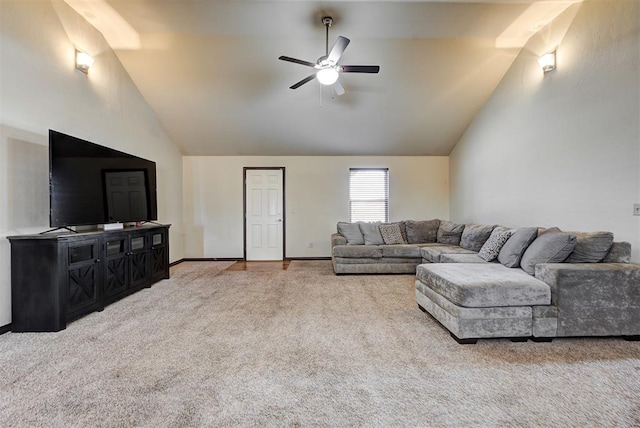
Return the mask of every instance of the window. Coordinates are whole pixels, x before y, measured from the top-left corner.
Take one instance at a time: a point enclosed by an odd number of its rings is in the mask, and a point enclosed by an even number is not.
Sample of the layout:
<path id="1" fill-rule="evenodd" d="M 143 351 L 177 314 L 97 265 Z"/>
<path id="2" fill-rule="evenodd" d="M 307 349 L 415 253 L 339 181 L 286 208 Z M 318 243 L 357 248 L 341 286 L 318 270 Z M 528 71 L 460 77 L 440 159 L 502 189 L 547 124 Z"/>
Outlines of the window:
<path id="1" fill-rule="evenodd" d="M 350 168 L 350 180 L 349 184 L 350 196 L 350 222 L 363 221 L 369 222 L 376 221 L 387 222 L 389 217 L 388 210 L 389 193 L 388 178 L 388 168 Z"/>

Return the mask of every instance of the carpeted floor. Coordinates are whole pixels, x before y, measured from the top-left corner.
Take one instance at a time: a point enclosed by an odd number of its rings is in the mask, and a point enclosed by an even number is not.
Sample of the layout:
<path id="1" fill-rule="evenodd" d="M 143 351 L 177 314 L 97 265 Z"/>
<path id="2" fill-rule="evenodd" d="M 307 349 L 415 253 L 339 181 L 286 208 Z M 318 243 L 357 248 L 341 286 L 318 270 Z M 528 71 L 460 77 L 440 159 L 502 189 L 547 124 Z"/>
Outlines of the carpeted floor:
<path id="1" fill-rule="evenodd" d="M 288 270 L 268 272 L 224 271 L 230 262 L 185 262 L 173 268 L 171 278 L 72 323 L 60 333 L 8 334 L 0 336 L 0 426 L 110 427 L 243 426 L 305 427 L 310 426 L 514 426 L 531 427 L 640 426 L 640 342 L 626 342 L 620 339 L 557 339 L 550 343 L 512 343 L 506 340 L 481 340 L 475 345 L 458 345 L 442 327 L 416 307 L 411 275 L 373 276 L 334 276 L 329 262 L 293 261 Z"/>

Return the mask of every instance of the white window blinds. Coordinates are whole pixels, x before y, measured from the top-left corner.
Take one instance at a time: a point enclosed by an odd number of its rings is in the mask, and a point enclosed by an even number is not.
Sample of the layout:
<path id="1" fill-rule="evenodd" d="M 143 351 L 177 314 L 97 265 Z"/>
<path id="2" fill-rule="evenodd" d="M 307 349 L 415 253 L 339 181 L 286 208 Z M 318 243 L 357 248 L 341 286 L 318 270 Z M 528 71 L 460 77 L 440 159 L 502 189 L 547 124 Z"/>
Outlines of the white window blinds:
<path id="1" fill-rule="evenodd" d="M 376 221 L 387 222 L 389 217 L 388 208 L 389 202 L 388 168 L 350 168 L 350 178 L 349 182 L 350 196 L 350 222 L 363 221 L 367 222 Z"/>

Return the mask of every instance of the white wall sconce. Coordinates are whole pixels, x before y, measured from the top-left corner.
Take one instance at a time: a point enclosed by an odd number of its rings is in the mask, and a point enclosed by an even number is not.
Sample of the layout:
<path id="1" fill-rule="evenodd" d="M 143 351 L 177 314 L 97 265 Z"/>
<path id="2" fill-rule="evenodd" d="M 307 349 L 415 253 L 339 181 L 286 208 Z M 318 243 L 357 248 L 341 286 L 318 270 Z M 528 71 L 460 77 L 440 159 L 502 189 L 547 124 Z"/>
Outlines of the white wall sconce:
<path id="1" fill-rule="evenodd" d="M 79 70 L 88 75 L 89 68 L 93 65 L 94 61 L 93 57 L 86 53 L 78 50 L 76 50 L 75 59 L 75 67 Z"/>
<path id="2" fill-rule="evenodd" d="M 552 51 L 554 52 L 547 53 L 539 58 L 538 62 L 544 73 L 547 73 L 556 69 L 556 51 Z"/>

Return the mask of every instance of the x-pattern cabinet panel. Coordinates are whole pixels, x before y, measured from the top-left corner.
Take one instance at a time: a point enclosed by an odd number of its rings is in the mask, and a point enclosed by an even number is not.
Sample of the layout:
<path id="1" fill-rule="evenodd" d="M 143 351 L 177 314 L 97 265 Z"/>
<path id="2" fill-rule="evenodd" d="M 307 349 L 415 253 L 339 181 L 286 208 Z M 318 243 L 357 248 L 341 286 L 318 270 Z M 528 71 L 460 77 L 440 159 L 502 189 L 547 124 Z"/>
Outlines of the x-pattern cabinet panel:
<path id="1" fill-rule="evenodd" d="M 168 233 L 168 229 L 160 229 L 151 233 L 151 274 L 154 281 L 168 278 L 169 266 L 169 256 Z"/>
<path id="2" fill-rule="evenodd" d="M 70 319 L 96 309 L 101 308 L 100 295 L 101 274 L 100 243 L 100 238 L 94 238 L 67 243 L 67 258 L 68 274 L 66 282 L 66 286 L 68 306 L 67 312 Z"/>
<path id="3" fill-rule="evenodd" d="M 12 330 L 17 332 L 58 331 L 64 329 L 68 322 L 88 313 L 102 309 L 109 304 L 169 276 L 169 251 L 168 230 L 171 225 L 157 225 L 106 232 L 69 233 L 50 235 L 25 235 L 8 237 L 11 243 Z"/>

